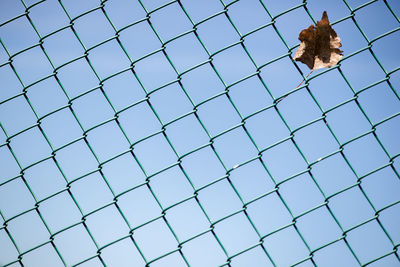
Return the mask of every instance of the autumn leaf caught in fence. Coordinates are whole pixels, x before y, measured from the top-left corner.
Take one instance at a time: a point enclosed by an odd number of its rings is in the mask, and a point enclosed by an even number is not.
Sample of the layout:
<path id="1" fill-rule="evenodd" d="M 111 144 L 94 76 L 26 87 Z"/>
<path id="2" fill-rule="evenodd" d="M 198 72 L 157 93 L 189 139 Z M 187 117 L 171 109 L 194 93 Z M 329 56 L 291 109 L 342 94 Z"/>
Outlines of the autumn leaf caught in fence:
<path id="1" fill-rule="evenodd" d="M 340 38 L 332 28 L 329 21 L 328 16 L 326 11 L 324 11 L 321 20 L 317 22 L 316 26 L 312 25 L 300 32 L 299 37 L 301 43 L 293 60 L 299 61 L 307 65 L 312 70 L 323 68 L 331 67 L 337 64 L 339 60 L 343 57 L 342 52 L 339 48 L 341 46 Z"/>

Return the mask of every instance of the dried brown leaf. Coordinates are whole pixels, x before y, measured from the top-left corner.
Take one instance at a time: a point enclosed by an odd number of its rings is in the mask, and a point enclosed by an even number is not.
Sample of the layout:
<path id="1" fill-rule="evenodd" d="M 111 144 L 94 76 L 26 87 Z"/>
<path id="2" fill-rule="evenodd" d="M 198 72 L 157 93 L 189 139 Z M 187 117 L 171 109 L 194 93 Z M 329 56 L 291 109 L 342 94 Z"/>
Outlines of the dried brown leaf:
<path id="1" fill-rule="evenodd" d="M 300 45 L 294 57 L 294 60 L 299 61 L 307 65 L 312 70 L 334 66 L 343 57 L 342 52 L 338 47 L 341 47 L 340 38 L 332 28 L 329 21 L 326 10 L 324 11 L 321 20 L 317 22 L 316 26 L 312 25 L 301 31 L 299 35 Z"/>

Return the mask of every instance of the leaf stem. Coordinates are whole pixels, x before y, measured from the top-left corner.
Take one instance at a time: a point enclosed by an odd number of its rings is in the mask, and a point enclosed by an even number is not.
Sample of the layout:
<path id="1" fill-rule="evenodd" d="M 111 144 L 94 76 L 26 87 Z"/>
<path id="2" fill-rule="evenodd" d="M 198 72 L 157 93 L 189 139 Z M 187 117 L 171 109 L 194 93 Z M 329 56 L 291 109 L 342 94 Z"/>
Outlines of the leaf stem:
<path id="1" fill-rule="evenodd" d="M 312 69 L 309 74 L 305 77 L 295 89 L 296 89 L 301 86 L 306 79 L 310 76 L 313 71 Z M 276 102 L 276 104 L 277 104 L 288 96 L 289 95 L 287 95 L 283 97 Z"/>

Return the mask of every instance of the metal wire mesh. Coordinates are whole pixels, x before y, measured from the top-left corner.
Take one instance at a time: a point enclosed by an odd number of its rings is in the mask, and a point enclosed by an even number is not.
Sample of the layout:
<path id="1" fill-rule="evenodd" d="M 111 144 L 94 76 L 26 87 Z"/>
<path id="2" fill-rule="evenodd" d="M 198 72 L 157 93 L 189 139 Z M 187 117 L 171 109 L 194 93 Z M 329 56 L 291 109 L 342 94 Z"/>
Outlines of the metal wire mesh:
<path id="1" fill-rule="evenodd" d="M 5 92 L 0 100 L 0 108 L 20 100 L 26 104 L 26 110 L 3 113 L 0 122 L 2 141 L 0 148 L 2 152 L 0 195 L 3 195 L 0 213 L 2 220 L 0 245 L 6 253 L 0 257 L 2 266 L 18 266 L 29 265 L 29 256 L 42 250 L 42 255 L 54 254 L 53 264 L 72 266 L 90 264 L 94 266 L 113 265 L 107 259 L 107 250 L 126 242 L 136 251 L 138 260 L 131 260 L 127 253 L 118 257 L 132 266 L 175 266 L 162 261 L 172 257 L 183 266 L 198 265 L 187 246 L 207 237 L 211 238 L 222 256 L 216 265 L 233 267 L 244 254 L 260 261 L 250 266 L 313 265 L 328 266 L 319 257 L 326 256 L 330 248 L 342 243 L 345 251 L 343 255 L 333 254 L 334 259 L 341 258 L 346 252 L 352 260 L 344 263 L 364 266 L 377 263 L 400 265 L 398 233 L 389 225 L 399 219 L 400 193 L 393 202 L 378 205 L 365 188 L 365 181 L 370 177 L 383 172 L 399 184 L 398 161 L 399 151 L 388 147 L 378 132 L 381 127 L 388 127 L 392 135 L 399 126 L 399 95 L 392 80 L 400 68 L 399 61 L 389 70 L 374 51 L 374 44 L 396 34 L 400 29 L 400 20 L 394 9 L 395 1 L 370 1 L 356 7 L 342 0 L 344 16 L 332 23 L 333 28 L 347 22 L 356 27 L 366 46 L 345 55 L 338 65 L 307 77 L 304 69 L 291 59 L 298 45 L 290 46 L 280 31 L 279 21 L 288 14 L 299 12 L 316 22 L 310 11 L 310 1 L 304 1 L 275 15 L 267 1 L 254 1 L 267 18 L 263 25 L 241 32 L 230 11 L 244 1 L 213 1 L 220 6 L 218 11 L 206 17 L 195 18 L 186 1 L 173 0 L 154 7 L 144 1 L 138 0 L 137 7 L 143 16 L 128 23 L 115 23 L 118 16 L 111 15 L 108 7 L 119 0 L 100 1 L 93 7 L 72 15 L 66 0 L 53 1 L 70 22 L 46 34 L 40 33 L 39 20 L 31 17 L 34 10 L 45 8 L 45 0 L 32 3 L 22 0 L 12 5 L 22 4 L 25 11 L 0 23 L 0 29 L 22 20 L 27 22 L 37 42 L 26 47 L 11 47 L 5 34 L 0 40 L 5 60 L 0 65 L 0 69 L 9 71 L 17 81 L 15 90 L 1 81 L 1 90 Z M 332 206 L 335 201 L 356 188 L 369 209 L 373 209 L 373 215 L 356 224 L 345 225 Z M 361 53 L 369 53 L 371 62 L 378 65 L 384 77 L 365 86 L 354 85 L 341 66 Z M 391 19 L 395 21 L 396 27 L 371 39 L 358 22 L 358 13 L 377 2 L 382 5 Z M 350 103 L 366 121 L 367 127 L 356 135 L 343 140 L 329 121 L 329 116 Z M 390 97 L 397 107 L 393 113 L 379 120 L 372 119 L 359 99 L 362 95 L 381 85 L 388 85 Z M 316 204 L 300 212 L 294 211 L 285 194 L 285 185 L 305 177 L 321 196 Z M 373 139 L 384 158 L 378 165 L 364 172 L 359 172 L 346 150 L 363 138 Z M 216 218 L 199 195 L 221 184 L 225 183 L 241 207 Z M 283 59 L 288 60 L 297 73 L 297 81 L 306 80 L 301 86 L 277 93 L 271 90 L 267 69 Z M 94 175 L 101 180 L 112 199 L 90 210 L 83 208 L 74 185 L 90 179 Z M 357 230 L 373 224 L 371 231 L 381 232 L 384 240 L 389 244 L 382 253 L 366 259 L 349 239 Z M 316 159 L 311 159 L 300 143 L 302 131 L 320 124 L 334 142 L 334 147 Z M 339 230 L 336 236 L 317 245 L 311 244 L 302 222 L 317 211 L 324 213 Z M 273 112 L 287 134 L 266 145 L 260 143 L 251 129 L 252 120 L 268 112 Z M 255 35 L 266 29 L 274 32 L 283 52 L 273 59 L 260 61 L 254 58 L 248 44 Z M 194 202 L 207 228 L 182 238 L 174 221 L 174 210 Z M 334 79 L 343 83 L 347 96 L 339 103 L 327 108 L 309 87 L 333 73 L 337 74 Z M 300 92 L 306 94 L 317 107 L 317 117 L 293 124 L 282 111 L 287 100 Z M 232 97 L 235 86 L 245 86 L 250 80 L 258 82 L 269 102 L 265 101 L 262 108 L 244 114 L 238 100 Z M 67 223 L 55 231 L 42 209 L 64 195 L 79 212 L 79 219 L 73 222 L 60 216 Z M 214 19 L 224 19 L 236 36 L 236 40 L 221 48 L 210 47 L 201 31 L 203 25 Z M 184 79 L 205 66 L 214 75 L 222 90 L 211 96 L 196 99 L 190 85 Z M 274 198 L 283 209 L 269 219 L 284 213 L 291 219 L 287 224 L 279 223 L 267 231 L 263 230 L 251 209 L 263 201 Z M 129 52 L 123 39 L 125 33 L 142 24 L 150 28 L 159 45 L 149 52 Z M 320 184 L 321 168 L 333 158 L 341 160 L 353 179 L 343 187 L 338 189 Z M 233 252 L 230 248 L 236 242 L 222 237 L 218 229 L 239 216 L 257 238 Z M 64 31 L 69 31 L 83 52 L 74 58 L 62 61 L 54 58 L 45 46 Z M 109 208 L 113 208 L 115 217 L 122 221 L 121 235 L 106 242 L 100 242 L 91 226 L 92 220 L 101 222 L 100 213 Z M 189 30 L 166 35 L 159 32 L 153 23 L 159 13 L 174 6 L 191 26 Z M 172 87 L 179 91 L 189 107 L 189 111 L 170 117 L 163 116 L 153 103 L 161 101 L 157 95 Z M 180 177 L 188 184 L 190 195 L 166 204 L 156 183 L 162 175 Z M 239 49 L 249 62 L 252 72 L 228 78 L 216 59 L 233 49 Z M 159 222 L 175 242 L 172 248 L 160 241 L 165 249 L 156 256 L 150 256 L 143 248 L 143 240 L 151 239 L 154 247 L 158 237 L 150 238 L 150 232 L 141 237 L 140 230 Z M 289 145 L 300 160 L 301 170 L 279 178 L 271 162 L 283 145 Z M 90 44 L 79 33 L 77 25 L 82 19 L 87 19 L 95 13 L 102 17 L 110 35 Z M 211 128 L 202 114 L 215 99 L 223 99 L 225 104 L 216 109 L 228 110 L 228 117 L 236 117 L 239 122 L 217 131 Z M 67 99 L 66 104 L 44 111 L 31 94 L 35 87 L 51 81 L 53 89 Z M 93 62 L 98 49 L 111 44 L 125 60 L 125 67 L 116 67 L 112 74 L 106 74 Z M 141 63 L 154 57 L 158 55 L 173 72 L 160 85 L 142 78 Z M 172 46 L 190 35 L 205 55 L 205 60 L 190 64 L 190 55 L 177 65 Z M 130 177 L 137 176 L 144 177 L 141 182 L 118 190 L 110 177 L 122 170 L 111 168 L 112 164 L 123 159 L 139 166 L 137 172 L 121 174 Z M 106 91 L 107 84 L 117 78 L 137 86 L 136 100 L 120 106 L 113 101 L 112 91 Z M 131 193 L 144 189 L 150 197 L 127 201 L 127 205 L 136 212 L 146 212 L 135 208 L 153 200 L 158 211 L 139 223 L 131 221 L 123 200 Z M 87 63 L 95 85 L 84 85 L 84 90 L 73 92 L 67 88 L 66 83 L 76 82 L 75 87 L 79 86 L 80 78 L 65 80 L 61 77 L 68 68 L 74 69 L 79 61 Z M 77 111 L 93 93 L 105 100 L 100 108 L 109 109 L 108 117 L 89 125 L 84 114 Z M 138 107 L 143 107 L 137 116 L 157 118 L 153 129 L 146 129 L 134 138 L 121 121 L 124 116 L 129 116 Z M 259 195 L 248 198 L 235 180 L 237 175 L 245 184 L 251 174 L 248 169 L 255 165 L 272 188 L 251 188 Z M 76 240 L 85 235 L 94 249 L 76 261 L 58 241 L 66 236 Z M 222 170 L 220 176 L 207 177 L 206 183 L 200 184 L 186 161 L 193 157 L 198 170 L 211 168 L 197 155 L 206 149 L 209 153 L 206 157 Z M 63 112 L 69 114 L 77 129 L 61 126 L 64 122 L 59 120 L 58 134 L 77 132 L 69 142 L 54 140 L 52 131 L 45 126 L 52 117 Z M 14 214 L 8 212 L 10 194 L 20 197 L 18 191 L 9 185 L 18 182 L 34 201 Z M 39 166 L 53 177 L 45 183 L 60 185 L 46 194 L 39 194 L 29 176 Z M 113 134 L 105 144 L 97 144 L 96 130 L 110 126 L 122 141 L 130 145 L 125 149 L 103 157 L 104 152 L 118 146 Z M 64 166 L 65 152 L 74 157 L 81 154 L 94 160 L 83 172 L 74 171 L 75 165 Z M 29 65 L 27 71 L 33 70 L 38 63 L 48 65 L 48 73 L 28 82 L 16 64 Z M 288 246 L 271 245 L 270 241 L 286 231 L 291 231 L 300 244 L 291 251 Z M 219 141 L 240 130 L 250 152 L 234 143 L 219 147 Z M 24 240 L 38 230 L 31 229 L 34 216 L 48 238 L 31 243 Z M 11 121 L 26 116 L 27 112 L 33 112 L 35 122 L 14 131 Z M 188 132 L 193 144 L 189 149 L 181 149 L 174 138 L 177 132 Z M 198 125 L 197 132 L 203 136 L 199 143 L 190 129 L 180 126 L 174 130 L 175 125 L 189 118 Z M 160 138 L 172 155 L 164 155 L 159 146 L 152 149 L 140 147 L 155 138 Z M 239 151 L 241 162 L 231 162 L 223 155 L 225 147 Z M 46 63 L 22 56 L 34 50 L 43 53 Z M 29 144 L 19 145 L 19 137 L 35 132 Z M 286 263 L 276 250 L 299 256 Z M 194 254 L 204 258 L 205 247 L 194 247 Z M 140 155 L 142 150 L 149 152 L 150 163 L 144 163 Z M 157 157 L 175 159 L 159 166 L 155 162 Z M 36 138 L 42 139 L 46 149 L 35 149 Z M 167 110 L 180 105 L 178 98 L 168 103 Z M 53 102 L 52 96 L 43 93 L 42 101 Z M 23 154 L 34 154 L 34 160 L 26 161 Z M 382 217 L 385 212 L 394 217 L 383 222 Z M 62 179 L 57 183 L 52 173 L 57 173 Z M 286 166 L 295 164 L 286 156 Z M 9 170 L 16 163 L 18 173 Z M 24 231 L 16 230 L 16 224 L 21 224 Z M 55 206 L 62 213 L 66 206 Z M 116 231 L 115 227 L 109 226 L 108 231 Z M 183 189 L 176 181 L 178 191 Z M 320 221 L 318 227 L 326 227 Z M 73 229 L 82 229 L 73 234 Z"/>

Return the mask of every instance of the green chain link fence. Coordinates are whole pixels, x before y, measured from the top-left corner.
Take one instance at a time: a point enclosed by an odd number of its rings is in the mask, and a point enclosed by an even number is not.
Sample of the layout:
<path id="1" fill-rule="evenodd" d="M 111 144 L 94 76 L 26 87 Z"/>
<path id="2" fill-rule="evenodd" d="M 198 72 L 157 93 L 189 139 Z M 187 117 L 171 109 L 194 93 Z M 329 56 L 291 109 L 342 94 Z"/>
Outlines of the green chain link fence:
<path id="1" fill-rule="evenodd" d="M 364 180 L 383 170 L 390 170 L 399 183 L 400 178 L 396 164 L 400 151 L 393 153 L 381 140 L 377 130 L 380 126 L 397 121 L 400 111 L 378 121 L 371 119 L 358 97 L 376 86 L 384 84 L 390 88 L 392 98 L 398 107 L 400 99 L 392 80 L 400 68 L 399 63 L 392 69 L 386 69 L 373 50 L 374 44 L 380 40 L 396 34 L 400 29 L 400 20 L 395 11 L 396 1 L 370 1 L 356 7 L 345 0 L 341 1 L 347 15 L 336 21 L 331 21 L 334 28 L 342 22 L 354 24 L 365 40 L 366 45 L 355 52 L 347 53 L 338 65 L 306 77 L 301 65 L 291 60 L 298 45 L 291 47 L 280 32 L 279 22 L 282 17 L 293 12 L 303 12 L 315 23 L 321 16 L 313 18 L 306 0 L 274 16 L 267 1 L 257 0 L 260 8 L 268 17 L 265 24 L 242 34 L 230 16 L 230 10 L 243 1 L 216 1 L 221 7 L 220 11 L 206 18 L 197 21 L 186 8 L 185 1 L 174 0 L 151 9 L 139 0 L 140 7 L 145 16 L 123 27 L 117 27 L 107 12 L 107 6 L 116 0 L 100 1 L 97 6 L 83 13 L 71 15 L 64 0 L 55 2 L 69 19 L 69 24 L 43 36 L 31 16 L 32 10 L 43 8 L 44 0 L 29 4 L 23 0 L 12 4 L 23 4 L 24 12 L 0 24 L 1 29 L 21 19 L 27 19 L 37 38 L 37 43 L 18 51 L 8 45 L 6 37 L 2 36 L 0 40 L 2 48 L 6 54 L 0 65 L 0 69 L 10 69 L 18 80 L 21 90 L 16 94 L 0 99 L 0 108 L 22 97 L 34 114 L 36 122 L 10 134 L 5 122 L 0 122 L 2 137 L 1 150 L 12 155 L 12 161 L 18 165 L 18 175 L 7 175 L 8 163 L 4 160 L 1 166 L 0 195 L 8 196 L 14 192 L 6 192 L 9 184 L 19 181 L 27 188 L 35 204 L 9 217 L 5 211 L 12 204 L 2 197 L 0 212 L 2 220 L 0 246 L 4 252 L 0 259 L 3 266 L 24 266 L 31 254 L 46 248 L 56 253 L 56 262 L 66 266 L 91 265 L 109 265 L 104 257 L 106 250 L 123 242 L 130 242 L 139 253 L 141 262 L 130 262 L 131 266 L 168 266 L 163 260 L 174 255 L 183 266 L 197 265 L 184 249 L 187 245 L 208 235 L 212 237 L 223 254 L 223 261 L 217 264 L 223 266 L 234 266 L 237 259 L 256 250 L 264 256 L 265 265 L 278 266 L 283 262 L 273 254 L 274 249 L 266 245 L 273 236 L 289 229 L 293 229 L 308 252 L 289 265 L 315 266 L 320 265 L 317 255 L 342 242 L 354 263 L 361 266 L 379 264 L 390 258 L 393 264 L 400 264 L 398 249 L 399 241 L 381 220 L 382 214 L 400 207 L 400 191 L 395 201 L 379 208 L 363 187 Z M 306 174 L 323 197 L 323 201 L 301 213 L 293 212 L 282 193 L 282 186 Z M 368 207 L 373 209 L 374 215 L 355 225 L 343 226 L 340 219 L 330 206 L 333 200 L 356 188 L 359 189 Z M 310 245 L 298 224 L 301 219 L 322 208 L 327 213 L 341 231 L 338 236 L 316 247 Z M 296 135 L 303 129 L 321 122 L 335 140 L 337 148 L 313 161 L 308 158 L 296 141 Z M 369 124 L 369 130 L 342 142 L 326 117 L 348 103 L 354 104 Z M 376 231 L 382 231 L 391 248 L 366 262 L 348 240 L 348 236 L 371 222 L 377 223 Z M 375 140 L 386 156 L 384 163 L 366 173 L 360 174 L 352 164 L 344 150 L 366 136 Z M 341 68 L 341 64 L 361 53 L 369 53 L 386 76 L 362 88 L 354 86 Z M 306 165 L 306 169 L 282 179 L 275 177 L 263 155 L 288 142 L 293 145 Z M 278 225 L 274 230 L 262 234 L 249 210 L 255 203 L 272 196 L 276 197 L 290 216 L 291 223 Z M 252 118 L 266 111 L 274 111 L 289 133 L 286 137 L 265 147 L 260 146 L 247 127 Z M 334 157 L 342 157 L 356 181 L 339 190 L 328 193 L 320 183 L 314 167 Z M 257 111 L 244 116 L 231 95 L 232 88 L 251 79 L 257 79 L 273 101 Z M 199 196 L 203 191 L 211 190 L 222 181 L 227 182 L 240 202 L 241 208 L 214 220 Z M 159 214 L 138 225 L 132 223 L 120 205 L 124 197 L 132 191 L 147 189 L 160 208 Z M 175 248 L 155 257 L 147 257 L 137 236 L 139 230 L 157 221 L 162 221 L 176 242 Z M 94 174 L 99 175 L 112 195 L 112 200 L 89 212 L 84 210 L 73 189 L 74 185 Z M 338 73 L 338 78 L 344 82 L 352 96 L 326 110 L 309 88 L 319 77 L 324 77 L 334 72 Z M 208 225 L 207 229 L 183 239 L 177 233 L 177 228 L 171 224 L 171 210 L 192 201 L 196 203 Z M 191 104 L 191 111 L 167 121 L 163 120 L 154 107 L 152 96 L 172 85 L 177 86 Z M 290 126 L 281 110 L 281 105 L 291 96 L 301 91 L 308 94 L 319 109 L 319 117 L 296 127 Z M 305 80 L 303 84 L 280 95 L 274 94 L 262 74 L 265 69 L 283 59 L 289 59 L 298 72 L 298 82 Z M 237 215 L 243 215 L 258 240 L 233 254 L 227 247 L 233 245 L 222 240 L 216 228 Z M 233 109 L 231 116 L 238 116 L 241 122 L 216 134 L 206 127 L 199 110 L 215 99 L 224 96 Z M 207 135 L 207 141 L 185 153 L 180 153 L 168 132 L 169 126 L 188 117 L 193 117 L 202 126 L 198 128 Z M 202 101 L 194 101 L 190 90 L 181 80 L 203 66 L 211 67 L 225 90 Z M 226 163 L 215 145 L 216 141 L 238 129 L 243 130 L 256 154 L 232 166 Z M 142 182 L 120 192 L 116 191 L 104 170 L 108 165 L 122 157 L 127 157 L 136 162 L 145 178 Z M 243 50 L 256 71 L 228 84 L 214 62 L 215 57 L 233 48 Z M 156 177 L 175 169 L 179 170 L 190 185 L 191 196 L 165 206 L 153 182 Z M 175 161 L 161 169 L 149 171 L 137 155 L 137 147 L 148 140 L 160 135 L 174 153 Z M 371 40 L 357 21 L 357 13 L 379 2 L 397 24 L 395 28 Z M 54 231 L 40 209 L 62 194 L 67 194 L 79 211 L 80 220 Z M 104 244 L 99 244 L 89 222 L 93 216 L 112 206 L 117 211 L 114 215 L 121 218 L 128 230 L 120 237 Z M 145 104 L 159 123 L 157 130 L 133 141 L 120 122 L 120 117 L 129 110 Z M 211 150 L 216 162 L 222 166 L 224 174 L 220 177 L 206 178 L 211 182 L 198 186 L 184 164 L 184 160 L 207 148 Z M 130 74 L 141 87 L 143 98 L 122 108 L 117 108 L 103 87 L 110 79 Z M 90 139 L 91 132 L 113 122 L 129 145 L 129 149 L 104 159 L 93 148 L 94 139 Z M 202 25 L 216 18 L 225 18 L 237 35 L 237 41 L 212 53 L 197 31 Z M 286 52 L 274 59 L 258 64 L 247 47 L 247 40 L 265 28 L 277 33 L 277 39 Z M 175 41 L 193 35 L 209 58 L 182 71 L 174 63 L 174 57 L 169 55 L 168 47 Z M 73 96 L 68 92 L 58 74 L 80 60 L 86 61 L 97 80 L 97 86 Z M 97 71 L 89 56 L 98 48 L 115 41 L 129 62 L 129 66 L 105 77 Z M 191 24 L 192 29 L 167 40 L 163 39 L 152 23 L 155 14 L 173 5 L 178 8 Z M 129 54 L 121 37 L 124 32 L 143 22 L 150 26 L 159 43 L 158 49 L 135 57 Z M 93 92 L 101 93 L 112 110 L 112 117 L 87 128 L 75 110 L 77 103 Z M 47 162 L 52 162 L 64 179 L 62 188 L 44 197 L 39 197 L 26 175 L 36 167 Z M 173 69 L 175 78 L 155 88 L 147 88 L 136 66 L 156 54 L 161 54 Z M 46 119 L 59 112 L 71 113 L 80 130 L 80 136 L 71 142 L 55 145 L 43 125 Z M 69 28 L 85 53 L 62 64 L 56 64 L 46 49 L 46 41 Z M 70 177 L 58 157 L 64 150 L 78 143 L 84 143 L 95 160 L 96 167 L 77 177 Z M 247 178 L 246 167 L 255 163 L 262 166 L 265 177 L 273 186 L 272 190 L 267 190 L 250 200 L 245 198 L 232 180 L 235 172 Z M 35 108 L 29 94 L 33 87 L 50 80 L 55 81 L 59 90 L 69 100 L 67 104 L 43 114 Z M 89 47 L 85 43 L 76 30 L 75 24 L 95 12 L 100 12 L 114 32 L 113 36 Z M 57 242 L 60 237 L 81 226 L 95 247 L 95 253 L 84 257 L 77 262 L 72 262 Z M 28 83 L 24 82 L 23 76 L 14 65 L 25 52 L 40 48 L 51 67 L 52 73 Z M 50 150 L 40 154 L 40 158 L 27 164 L 15 150 L 15 142 L 21 135 L 34 130 L 39 131 Z M 22 220 L 25 235 L 34 234 L 29 230 L 33 223 L 24 217 L 35 213 L 47 233 L 48 239 L 28 246 L 13 229 L 14 224 Z M 2 117 L 25 116 L 16 112 L 6 112 Z M 121 260 L 129 262 L 129 255 L 122 255 Z M 393 211 L 395 222 L 400 216 L 397 211 Z M 1 90 L 10 90 L 0 81 Z M 69 132 L 70 128 L 61 128 L 60 132 Z M 47 255 L 44 251 L 41 258 L 46 262 Z M 24 147 L 22 151 L 28 152 L 32 148 Z M 343 41 L 345 45 L 353 41 L 348 39 Z M 140 201 L 130 205 L 141 205 Z M 345 257 L 336 254 L 334 258 Z M 300 28 L 309 27 L 307 23 Z M 297 254 L 293 250 L 288 254 Z"/>

